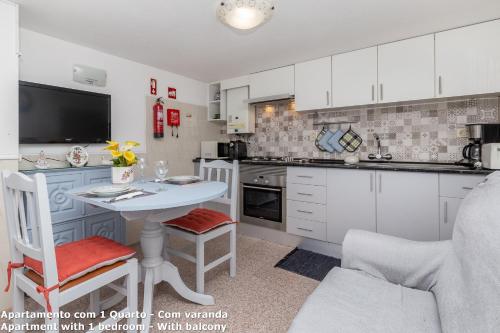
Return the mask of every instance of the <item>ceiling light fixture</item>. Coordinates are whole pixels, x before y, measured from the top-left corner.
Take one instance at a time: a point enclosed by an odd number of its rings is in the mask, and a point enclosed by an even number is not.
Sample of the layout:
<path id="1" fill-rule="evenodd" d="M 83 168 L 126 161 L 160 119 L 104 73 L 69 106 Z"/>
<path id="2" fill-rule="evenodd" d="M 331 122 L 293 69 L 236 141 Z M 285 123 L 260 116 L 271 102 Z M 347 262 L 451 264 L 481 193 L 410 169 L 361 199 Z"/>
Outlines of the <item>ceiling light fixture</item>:
<path id="1" fill-rule="evenodd" d="M 217 18 L 223 23 L 240 30 L 247 30 L 252 29 L 268 21 L 272 16 L 275 8 L 273 0 L 224 0 L 217 6 Z"/>

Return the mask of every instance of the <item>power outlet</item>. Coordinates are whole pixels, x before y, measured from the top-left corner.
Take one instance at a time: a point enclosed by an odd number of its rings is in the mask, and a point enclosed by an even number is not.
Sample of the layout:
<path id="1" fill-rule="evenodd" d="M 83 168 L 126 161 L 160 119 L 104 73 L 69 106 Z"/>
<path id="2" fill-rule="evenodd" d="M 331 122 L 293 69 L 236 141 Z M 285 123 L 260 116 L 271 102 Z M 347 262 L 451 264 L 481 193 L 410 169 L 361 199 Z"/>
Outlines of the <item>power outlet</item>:
<path id="1" fill-rule="evenodd" d="M 467 128 L 460 128 L 456 130 L 456 134 L 458 138 L 468 138 L 469 134 Z"/>

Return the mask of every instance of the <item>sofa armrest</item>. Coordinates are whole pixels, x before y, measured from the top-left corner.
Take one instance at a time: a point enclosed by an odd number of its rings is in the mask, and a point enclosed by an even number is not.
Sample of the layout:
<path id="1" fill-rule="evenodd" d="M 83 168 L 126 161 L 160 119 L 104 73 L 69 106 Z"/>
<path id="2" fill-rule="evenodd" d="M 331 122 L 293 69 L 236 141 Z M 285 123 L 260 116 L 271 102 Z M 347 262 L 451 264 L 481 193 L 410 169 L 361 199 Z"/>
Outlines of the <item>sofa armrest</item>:
<path id="1" fill-rule="evenodd" d="M 433 286 L 436 280 L 436 275 L 448 253 L 452 250 L 451 241 L 425 242 L 412 241 L 400 238 L 359 230 L 349 230 L 344 239 L 343 248 L 342 267 L 344 268 L 360 270 L 372 275 L 406 287 L 428 290 Z"/>

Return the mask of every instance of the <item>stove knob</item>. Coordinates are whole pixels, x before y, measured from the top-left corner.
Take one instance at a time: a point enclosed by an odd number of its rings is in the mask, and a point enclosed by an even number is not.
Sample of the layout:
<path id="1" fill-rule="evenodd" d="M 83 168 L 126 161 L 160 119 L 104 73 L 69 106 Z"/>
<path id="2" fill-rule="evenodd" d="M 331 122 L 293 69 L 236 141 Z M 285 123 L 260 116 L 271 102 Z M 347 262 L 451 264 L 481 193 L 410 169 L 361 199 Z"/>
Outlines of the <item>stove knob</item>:
<path id="1" fill-rule="evenodd" d="M 265 184 L 269 184 L 269 180 L 267 179 L 265 179 L 264 182 Z"/>
<path id="2" fill-rule="evenodd" d="M 253 179 L 254 184 L 255 183 L 258 183 L 259 182 L 258 178 L 257 178 Z"/>

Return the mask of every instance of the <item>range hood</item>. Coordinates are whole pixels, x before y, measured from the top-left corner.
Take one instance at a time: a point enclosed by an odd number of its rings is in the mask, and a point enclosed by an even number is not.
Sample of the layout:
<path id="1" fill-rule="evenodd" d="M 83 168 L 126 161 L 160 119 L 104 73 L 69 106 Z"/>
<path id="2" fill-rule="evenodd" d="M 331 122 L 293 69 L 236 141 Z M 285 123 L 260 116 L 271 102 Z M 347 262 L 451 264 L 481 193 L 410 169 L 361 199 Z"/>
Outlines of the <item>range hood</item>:
<path id="1" fill-rule="evenodd" d="M 288 94 L 281 94 L 277 95 L 267 96 L 250 99 L 244 100 L 245 103 L 251 104 L 255 104 L 259 103 L 276 101 L 294 99 L 294 95 Z"/>

